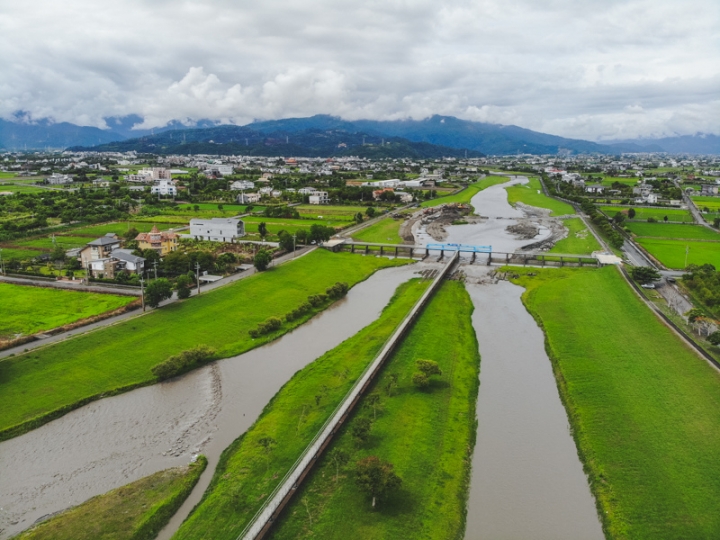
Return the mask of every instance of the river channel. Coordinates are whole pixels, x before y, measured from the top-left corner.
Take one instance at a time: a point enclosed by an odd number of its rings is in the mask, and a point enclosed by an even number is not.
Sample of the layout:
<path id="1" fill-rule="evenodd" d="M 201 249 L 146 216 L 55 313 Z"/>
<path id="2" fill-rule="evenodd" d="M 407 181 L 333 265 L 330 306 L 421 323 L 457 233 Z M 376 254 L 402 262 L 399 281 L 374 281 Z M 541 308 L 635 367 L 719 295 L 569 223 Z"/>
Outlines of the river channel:
<path id="1" fill-rule="evenodd" d="M 398 286 L 412 277 L 418 268 L 413 265 L 382 270 L 351 289 L 345 298 L 307 323 L 272 343 L 238 356 L 222 360 L 176 379 L 91 403 L 22 436 L 0 443 L 0 538 L 7 538 L 29 527 L 40 518 L 78 504 L 92 497 L 169 467 L 187 464 L 195 454 L 202 453 L 208 457 L 208 467 L 191 495 L 160 537 L 168 538 L 201 497 L 211 478 L 221 452 L 254 422 L 270 399 L 293 374 L 376 319 Z"/>
<path id="2" fill-rule="evenodd" d="M 560 400 L 550 361 L 545 352 L 544 335 L 521 301 L 522 288 L 505 281 L 496 281 L 488 276 L 491 269 L 482 263 L 480 255 L 477 263 L 461 267 L 467 276 L 467 288 L 475 307 L 473 321 L 481 356 L 480 387 L 477 405 L 478 431 L 473 460 L 465 539 L 470 540 L 521 539 L 546 540 L 600 540 L 604 538 L 592 496 L 569 429 L 567 414 Z M 524 216 L 507 202 L 506 183 L 479 192 L 472 200 L 476 213 L 489 219 L 482 223 L 447 227 L 447 242 L 491 246 L 494 252 L 512 252 L 524 245 L 539 241 L 551 233 L 548 229 L 540 227 L 538 236 L 530 240 L 519 240 L 504 229 Z M 527 179 L 520 177 L 510 183 L 525 183 Z"/>

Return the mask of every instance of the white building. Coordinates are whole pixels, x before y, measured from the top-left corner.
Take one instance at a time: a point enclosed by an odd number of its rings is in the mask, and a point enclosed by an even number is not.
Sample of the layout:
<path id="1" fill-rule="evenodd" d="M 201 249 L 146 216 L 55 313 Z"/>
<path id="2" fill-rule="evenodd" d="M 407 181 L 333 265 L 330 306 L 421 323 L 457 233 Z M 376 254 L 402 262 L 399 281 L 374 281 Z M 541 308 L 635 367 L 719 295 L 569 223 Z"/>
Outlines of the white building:
<path id="1" fill-rule="evenodd" d="M 151 188 L 151 194 L 155 195 L 166 196 L 170 196 L 175 197 L 177 194 L 177 187 L 172 181 L 168 180 L 161 180 L 155 184 Z"/>
<path id="2" fill-rule="evenodd" d="M 390 179 L 388 180 L 382 180 L 371 182 L 366 182 L 362 184 L 362 186 L 371 187 L 375 189 L 388 188 L 395 188 L 400 186 L 401 182 L 399 179 Z"/>
<path id="3" fill-rule="evenodd" d="M 72 178 L 69 176 L 56 173 L 53 173 L 51 176 L 46 178 L 46 183 L 53 185 L 65 184 L 72 183 Z"/>
<path id="4" fill-rule="evenodd" d="M 310 195 L 314 194 L 317 190 L 316 188 L 312 187 L 303 187 L 305 188 L 300 188 L 298 191 L 299 194 L 304 195 Z"/>
<path id="5" fill-rule="evenodd" d="M 252 204 L 257 203 L 261 200 L 261 195 L 257 193 L 242 193 L 237 196 L 237 200 L 238 204 Z"/>
<path id="6" fill-rule="evenodd" d="M 220 176 L 228 176 L 233 174 L 234 170 L 233 166 L 231 165 L 218 165 L 214 168 Z"/>
<path id="7" fill-rule="evenodd" d="M 163 168 L 146 168 L 138 170 L 138 174 L 144 176 L 150 176 L 152 180 L 171 180 L 171 174 L 169 169 Z"/>
<path id="8" fill-rule="evenodd" d="M 311 195 L 309 197 L 309 203 L 318 205 L 323 204 L 329 204 L 329 199 L 328 192 L 322 191 L 316 191 Z"/>
<path id="9" fill-rule="evenodd" d="M 237 239 L 245 235 L 245 231 L 244 222 L 238 218 L 213 218 L 211 219 L 191 219 L 190 224 L 190 236 L 197 240 L 205 240 L 223 242 L 233 242 Z"/>
<path id="10" fill-rule="evenodd" d="M 239 180 L 234 182 L 230 186 L 230 190 L 240 190 L 255 189 L 255 183 L 250 181 L 244 180 Z"/>

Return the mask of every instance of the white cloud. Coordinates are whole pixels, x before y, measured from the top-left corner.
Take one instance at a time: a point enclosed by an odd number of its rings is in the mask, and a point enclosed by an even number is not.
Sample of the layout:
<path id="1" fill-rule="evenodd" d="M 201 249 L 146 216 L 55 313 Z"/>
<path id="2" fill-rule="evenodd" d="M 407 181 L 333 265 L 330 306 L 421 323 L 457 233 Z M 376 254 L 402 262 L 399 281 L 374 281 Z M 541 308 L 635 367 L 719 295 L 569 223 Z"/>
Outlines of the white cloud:
<path id="1" fill-rule="evenodd" d="M 393 119 L 444 114 L 480 121 L 513 124 L 566 136 L 600 139 L 646 135 L 705 132 L 720 133 L 717 97 L 720 93 L 720 7 L 716 0 L 606 0 L 602 2 L 587 0 L 395 0 L 356 2 L 332 0 L 272 0 L 254 3 L 223 0 L 173 2 L 166 0 L 119 0 L 110 4 L 84 0 L 12 2 L 1 0 L 0 32 L 3 36 L 0 60 L 0 116 L 8 118 L 19 109 L 40 117 L 104 127 L 104 117 L 136 113 L 144 117 L 146 127 L 163 125 L 171 120 L 213 119 L 231 123 L 325 113 L 351 118 Z"/>

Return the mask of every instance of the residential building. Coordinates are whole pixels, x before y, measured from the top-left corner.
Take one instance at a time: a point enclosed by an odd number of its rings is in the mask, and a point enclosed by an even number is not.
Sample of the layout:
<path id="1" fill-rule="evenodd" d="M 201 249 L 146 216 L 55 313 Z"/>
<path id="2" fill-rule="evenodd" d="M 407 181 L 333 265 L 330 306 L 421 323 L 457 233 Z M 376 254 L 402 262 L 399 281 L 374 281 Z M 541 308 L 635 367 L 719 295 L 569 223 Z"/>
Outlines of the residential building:
<path id="1" fill-rule="evenodd" d="M 324 204 L 329 204 L 329 199 L 328 192 L 322 191 L 316 191 L 311 195 L 309 197 L 309 203 L 317 205 Z"/>
<path id="2" fill-rule="evenodd" d="M 151 249 L 155 250 L 161 257 L 170 252 L 177 250 L 179 237 L 176 233 L 167 231 L 159 231 L 155 225 L 149 233 L 140 233 L 135 239 L 138 243 L 139 250 Z"/>
<path id="3" fill-rule="evenodd" d="M 703 184 L 701 190 L 701 195 L 706 196 L 714 196 L 718 195 L 719 190 L 719 186 L 716 184 Z"/>
<path id="4" fill-rule="evenodd" d="M 239 180 L 234 182 L 230 185 L 230 190 L 247 190 L 255 188 L 255 183 L 251 181 L 243 180 Z"/>
<path id="5" fill-rule="evenodd" d="M 69 175 L 65 175 L 56 173 L 53 173 L 51 176 L 46 178 L 45 180 L 47 184 L 58 185 L 72 183 L 72 179 Z"/>
<path id="6" fill-rule="evenodd" d="M 190 236 L 197 240 L 204 240 L 224 242 L 233 242 L 237 239 L 245 235 L 245 231 L 244 222 L 238 218 L 223 218 L 201 219 L 196 219 L 190 220 Z"/>
<path id="7" fill-rule="evenodd" d="M 253 204 L 259 202 L 261 198 L 261 195 L 257 193 L 242 193 L 237 196 L 237 200 L 238 204 Z"/>
<path id="8" fill-rule="evenodd" d="M 172 181 L 168 180 L 160 180 L 151 187 L 151 193 L 155 195 L 166 196 L 170 196 L 175 197 L 177 194 L 177 187 Z"/>
<path id="9" fill-rule="evenodd" d="M 108 234 L 89 243 L 80 251 L 81 265 L 87 269 L 92 277 L 99 278 L 114 279 L 119 271 L 127 271 L 133 273 L 143 273 L 145 259 L 134 255 L 130 250 L 120 249 L 120 239 L 113 232 Z"/>
<path id="10" fill-rule="evenodd" d="M 113 233 L 109 233 L 104 236 L 90 242 L 81 250 L 80 254 L 82 266 L 86 268 L 91 261 L 96 261 L 108 258 L 113 250 L 120 247 L 121 242 L 118 236 Z"/>

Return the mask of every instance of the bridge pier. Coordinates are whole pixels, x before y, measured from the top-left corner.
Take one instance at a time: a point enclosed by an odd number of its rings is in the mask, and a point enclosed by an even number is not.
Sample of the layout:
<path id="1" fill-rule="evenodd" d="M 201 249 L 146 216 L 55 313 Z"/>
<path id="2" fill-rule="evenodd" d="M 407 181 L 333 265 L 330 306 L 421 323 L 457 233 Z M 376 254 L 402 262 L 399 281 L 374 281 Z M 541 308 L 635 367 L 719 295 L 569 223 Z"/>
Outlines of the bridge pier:
<path id="1" fill-rule="evenodd" d="M 399 257 L 398 256 L 398 247 L 395 247 L 395 258 Z"/>
<path id="2" fill-rule="evenodd" d="M 353 243 L 351 246 L 351 253 L 355 253 L 355 246 Z"/>
<path id="3" fill-rule="evenodd" d="M 380 256 L 383 256 L 384 254 L 384 250 L 383 246 L 380 246 Z"/>
<path id="4" fill-rule="evenodd" d="M 491 266 L 492 260 L 492 252 L 489 252 L 486 264 L 487 266 Z"/>
<path id="5" fill-rule="evenodd" d="M 476 252 L 473 252 L 471 259 L 471 264 L 473 264 L 475 262 L 476 258 Z"/>
<path id="6" fill-rule="evenodd" d="M 510 256 L 510 254 L 508 253 L 506 253 L 506 264 L 509 264 Z"/>
<path id="7" fill-rule="evenodd" d="M 564 259 L 561 255 L 560 257 L 560 266 L 563 267 L 564 265 Z"/>

